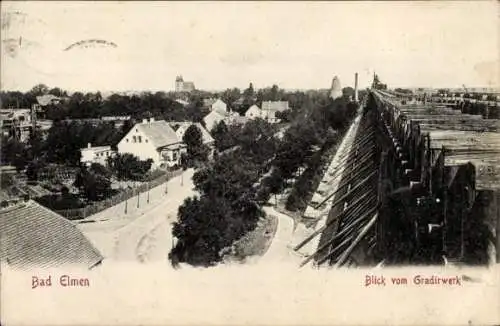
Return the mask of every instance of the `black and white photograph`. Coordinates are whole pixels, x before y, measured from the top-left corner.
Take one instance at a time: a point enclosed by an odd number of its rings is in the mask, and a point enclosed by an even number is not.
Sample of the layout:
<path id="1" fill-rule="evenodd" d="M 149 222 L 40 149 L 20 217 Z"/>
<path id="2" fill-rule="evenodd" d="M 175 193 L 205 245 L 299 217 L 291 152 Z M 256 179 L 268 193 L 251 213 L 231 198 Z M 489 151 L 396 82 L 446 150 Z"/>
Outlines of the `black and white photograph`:
<path id="1" fill-rule="evenodd" d="M 494 1 L 165 1 L 5 1 L 1 2 L 1 139 L 0 240 L 2 325 L 167 325 L 207 323 L 211 325 L 442 324 L 492 324 L 500 322 L 499 278 L 500 246 L 500 94 L 499 3 Z M 398 313 L 383 312 L 385 305 L 404 305 L 406 290 L 416 308 L 406 307 Z M 463 308 L 441 314 L 458 297 L 466 298 Z M 356 294 L 369 309 L 364 316 L 355 306 Z M 330 301 L 337 308 L 325 314 Z M 25 307 L 17 311 L 14 302 Z"/>

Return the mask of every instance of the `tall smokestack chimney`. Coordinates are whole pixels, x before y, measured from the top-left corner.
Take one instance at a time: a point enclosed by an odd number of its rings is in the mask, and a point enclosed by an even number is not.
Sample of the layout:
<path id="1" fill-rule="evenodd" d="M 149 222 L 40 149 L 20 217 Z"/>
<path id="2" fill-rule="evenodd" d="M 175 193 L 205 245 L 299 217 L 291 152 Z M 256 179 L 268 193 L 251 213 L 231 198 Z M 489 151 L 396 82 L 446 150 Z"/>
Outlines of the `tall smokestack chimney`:
<path id="1" fill-rule="evenodd" d="M 357 102 L 358 102 L 358 73 L 355 73 L 355 79 L 354 96 L 354 101 Z"/>

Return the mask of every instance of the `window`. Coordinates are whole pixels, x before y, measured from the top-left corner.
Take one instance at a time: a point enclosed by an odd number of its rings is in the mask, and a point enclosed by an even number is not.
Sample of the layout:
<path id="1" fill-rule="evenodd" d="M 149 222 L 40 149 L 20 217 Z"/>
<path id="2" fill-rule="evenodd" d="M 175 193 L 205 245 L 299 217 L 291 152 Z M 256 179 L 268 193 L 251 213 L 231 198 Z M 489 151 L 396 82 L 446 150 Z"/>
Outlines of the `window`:
<path id="1" fill-rule="evenodd" d="M 138 132 L 138 129 L 134 130 L 137 132 Z"/>
<path id="2" fill-rule="evenodd" d="M 177 152 L 173 152 L 173 159 L 174 161 L 177 160 L 177 155 L 178 157 Z"/>
<path id="3" fill-rule="evenodd" d="M 106 156 L 109 156 L 109 152 L 106 152 Z"/>
<path id="4" fill-rule="evenodd" d="M 129 142 L 129 140 L 130 139 L 126 138 L 126 142 Z"/>
<path id="5" fill-rule="evenodd" d="M 148 143 L 148 139 L 145 139 L 145 142 Z"/>
<path id="6" fill-rule="evenodd" d="M 142 137 L 140 136 L 138 136 L 138 142 L 141 143 L 142 141 Z"/>
<path id="7" fill-rule="evenodd" d="M 137 137 L 135 136 L 133 136 L 133 143 L 136 143 L 137 141 Z"/>

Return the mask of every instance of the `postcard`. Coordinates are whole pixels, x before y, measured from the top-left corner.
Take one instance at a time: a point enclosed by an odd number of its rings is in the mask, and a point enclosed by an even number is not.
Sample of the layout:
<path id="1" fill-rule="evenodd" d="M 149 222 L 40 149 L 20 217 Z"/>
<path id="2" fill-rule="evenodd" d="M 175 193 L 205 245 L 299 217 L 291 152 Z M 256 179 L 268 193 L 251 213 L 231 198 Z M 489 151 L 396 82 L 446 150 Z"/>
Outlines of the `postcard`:
<path id="1" fill-rule="evenodd" d="M 496 325 L 500 324 L 500 108 L 498 1 L 449 1 L 243 2 L 79 1 L 3 1 L 1 5 L 1 55 L 0 324 L 5 325 Z"/>

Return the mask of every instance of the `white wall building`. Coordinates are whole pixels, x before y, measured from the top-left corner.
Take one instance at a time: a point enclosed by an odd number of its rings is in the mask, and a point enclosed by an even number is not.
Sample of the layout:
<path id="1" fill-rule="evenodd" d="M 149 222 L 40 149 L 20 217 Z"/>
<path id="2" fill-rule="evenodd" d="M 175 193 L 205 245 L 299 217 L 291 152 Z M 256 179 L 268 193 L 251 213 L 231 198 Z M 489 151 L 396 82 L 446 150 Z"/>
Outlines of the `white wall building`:
<path id="1" fill-rule="evenodd" d="M 108 158 L 114 156 L 115 152 L 111 148 L 110 146 L 100 146 L 92 147 L 91 143 L 88 143 L 88 147 L 80 149 L 81 155 L 80 162 L 88 166 L 89 166 L 93 163 L 97 163 L 106 166 Z"/>
<path id="2" fill-rule="evenodd" d="M 170 122 L 170 126 L 174 129 L 177 135 L 178 139 L 182 141 L 182 140 L 187 129 L 192 125 L 194 125 L 200 130 L 202 137 L 203 144 L 204 144 L 208 146 L 213 146 L 215 141 L 214 140 L 210 133 L 200 124 L 202 123 L 186 122 Z"/>
<path id="3" fill-rule="evenodd" d="M 207 129 L 211 132 L 214 127 L 214 126 L 218 124 L 219 122 L 224 120 L 225 118 L 225 116 L 221 114 L 216 111 L 212 111 L 203 118 L 203 120 Z"/>
<path id="4" fill-rule="evenodd" d="M 176 133 L 168 123 L 164 120 L 156 121 L 152 118 L 150 119 L 143 119 L 142 123 L 137 123 L 124 137 L 117 145 L 119 154 L 128 153 L 138 157 L 141 160 L 153 159 L 153 163 L 152 168 L 167 167 L 173 167 L 180 164 L 180 158 L 182 153 L 186 152 L 186 147 L 178 137 Z"/>
<path id="5" fill-rule="evenodd" d="M 289 109 L 289 105 L 288 101 L 263 101 L 261 111 L 262 109 L 262 118 L 266 120 L 270 123 L 276 123 L 280 122 L 280 119 L 276 117 L 276 113 L 279 112 L 283 112 Z"/>
<path id="6" fill-rule="evenodd" d="M 219 99 L 217 99 L 211 106 L 211 111 L 214 112 L 214 111 L 224 115 L 228 112 L 226 103 Z"/>
<path id="7" fill-rule="evenodd" d="M 264 118 L 263 111 L 256 105 L 252 105 L 245 113 L 245 117 L 249 119 L 251 119 Z"/>

